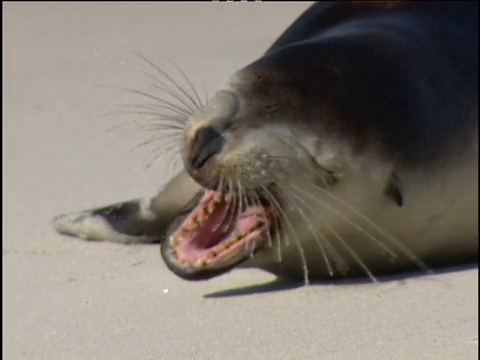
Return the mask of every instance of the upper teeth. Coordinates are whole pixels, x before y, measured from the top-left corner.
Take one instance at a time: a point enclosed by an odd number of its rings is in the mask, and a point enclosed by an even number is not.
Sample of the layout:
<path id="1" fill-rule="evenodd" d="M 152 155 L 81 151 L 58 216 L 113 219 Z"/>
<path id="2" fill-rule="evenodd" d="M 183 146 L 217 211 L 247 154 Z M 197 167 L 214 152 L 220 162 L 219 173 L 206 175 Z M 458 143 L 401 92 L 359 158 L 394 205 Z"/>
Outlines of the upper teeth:
<path id="1" fill-rule="evenodd" d="M 217 192 L 213 200 L 213 202 L 217 204 L 221 202 L 223 198 L 224 197 L 222 193 L 218 192 Z"/>
<path id="2" fill-rule="evenodd" d="M 207 212 L 210 214 L 212 214 L 217 207 L 218 202 L 217 204 L 215 201 L 208 203 Z"/>

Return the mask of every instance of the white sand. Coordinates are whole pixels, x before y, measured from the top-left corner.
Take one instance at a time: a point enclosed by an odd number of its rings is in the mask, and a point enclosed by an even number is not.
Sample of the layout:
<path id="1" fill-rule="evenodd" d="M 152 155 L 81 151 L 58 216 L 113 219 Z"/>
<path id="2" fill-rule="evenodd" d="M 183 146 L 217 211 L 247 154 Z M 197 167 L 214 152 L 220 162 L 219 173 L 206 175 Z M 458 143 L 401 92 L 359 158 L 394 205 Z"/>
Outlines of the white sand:
<path id="1" fill-rule="evenodd" d="M 307 287 L 263 286 L 274 279 L 270 274 L 253 270 L 239 270 L 208 282 L 192 283 L 181 280 L 166 270 L 156 246 L 125 246 L 101 243 L 88 243 L 55 234 L 48 223 L 55 215 L 151 194 L 166 180 L 165 164 L 157 163 L 145 172 L 151 153 L 147 148 L 131 152 L 133 145 L 143 134 L 137 130 L 134 137 L 110 143 L 116 136 L 106 135 L 104 130 L 120 121 L 118 117 L 100 117 L 115 104 L 139 102 L 139 97 L 95 85 L 100 84 L 120 85 L 151 90 L 142 71 L 149 69 L 130 49 L 135 50 L 171 70 L 167 61 L 174 60 L 189 74 L 197 87 L 202 88 L 203 80 L 210 94 L 227 80 L 229 74 L 258 57 L 280 33 L 309 4 L 218 4 L 20 4 L 4 3 L 4 139 L 5 161 L 3 271 L 3 359 L 418 359 L 476 359 L 478 350 L 478 272 L 477 267 L 425 277 L 409 277 L 380 284 L 318 285 Z"/>

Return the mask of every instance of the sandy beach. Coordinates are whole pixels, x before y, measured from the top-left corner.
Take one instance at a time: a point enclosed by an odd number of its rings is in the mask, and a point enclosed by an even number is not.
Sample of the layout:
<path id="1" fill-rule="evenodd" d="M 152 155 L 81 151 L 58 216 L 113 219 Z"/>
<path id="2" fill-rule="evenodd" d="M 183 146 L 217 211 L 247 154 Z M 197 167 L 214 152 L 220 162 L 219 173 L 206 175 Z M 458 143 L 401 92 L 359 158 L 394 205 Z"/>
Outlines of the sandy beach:
<path id="1" fill-rule="evenodd" d="M 279 282 L 272 275 L 258 270 L 238 270 L 208 281 L 192 283 L 180 279 L 167 270 L 160 257 L 158 245 L 125 246 L 117 244 L 88 242 L 56 234 L 49 223 L 55 215 L 151 195 L 174 174 L 167 156 L 155 161 L 153 147 L 134 148 L 148 135 L 139 128 L 127 127 L 136 120 L 134 115 L 111 115 L 122 104 L 139 103 L 142 99 L 115 86 L 151 91 L 147 74 L 155 71 L 135 53 L 141 54 L 182 79 L 171 62 L 178 63 L 202 94 L 212 94 L 234 71 L 255 60 L 310 3 L 164 3 L 3 3 L 4 138 L 3 351 L 4 360 L 139 359 L 276 359 L 430 359 L 461 360 L 478 359 L 478 266 L 455 268 L 427 276 L 405 275 L 375 283 L 358 281 L 310 284 Z M 119 124 L 128 124 L 123 128 L 109 130 Z"/>

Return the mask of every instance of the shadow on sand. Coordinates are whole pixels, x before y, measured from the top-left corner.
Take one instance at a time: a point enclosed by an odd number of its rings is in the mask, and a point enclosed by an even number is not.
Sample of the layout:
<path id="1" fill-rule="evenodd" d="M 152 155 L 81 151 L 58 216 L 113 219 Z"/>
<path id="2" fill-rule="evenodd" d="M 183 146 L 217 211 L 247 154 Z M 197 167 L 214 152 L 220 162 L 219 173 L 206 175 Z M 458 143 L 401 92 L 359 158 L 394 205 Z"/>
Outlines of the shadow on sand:
<path id="1" fill-rule="evenodd" d="M 291 290 L 305 286 L 304 281 L 278 278 L 266 283 L 231 289 L 223 290 L 204 295 L 205 298 L 223 298 L 240 296 L 244 296 L 281 291 Z M 436 269 L 429 273 L 421 272 L 409 272 L 386 276 L 377 277 L 378 283 L 385 283 L 397 281 L 403 281 L 414 278 L 431 275 L 437 275 L 454 272 L 464 271 L 478 268 L 478 262 L 471 263 Z M 309 286 L 335 285 L 344 286 L 368 284 L 372 283 L 371 279 L 362 277 L 363 278 L 334 279 L 330 279 L 311 281 Z"/>

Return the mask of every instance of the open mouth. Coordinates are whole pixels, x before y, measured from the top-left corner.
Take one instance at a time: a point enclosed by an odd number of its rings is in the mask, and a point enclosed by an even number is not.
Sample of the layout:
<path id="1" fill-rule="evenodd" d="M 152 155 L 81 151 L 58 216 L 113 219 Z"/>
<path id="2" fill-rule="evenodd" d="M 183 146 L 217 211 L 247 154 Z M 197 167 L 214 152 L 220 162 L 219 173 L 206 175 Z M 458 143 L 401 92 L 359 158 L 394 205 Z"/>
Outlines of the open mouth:
<path id="1" fill-rule="evenodd" d="M 257 250 L 263 246 L 270 233 L 275 217 L 273 209 L 269 202 L 264 199 L 256 198 L 257 201 L 243 201 L 238 197 L 214 191 L 207 191 L 195 209 L 186 217 L 178 228 L 172 232 L 162 247 L 162 253 L 168 267 L 175 273 L 184 278 L 190 279 L 211 277 L 228 270 L 237 264 L 245 260 Z"/>

